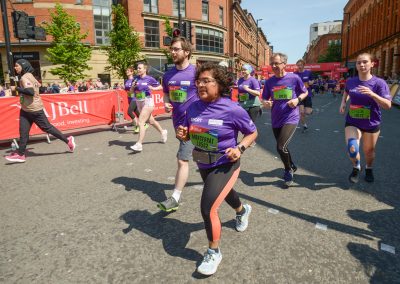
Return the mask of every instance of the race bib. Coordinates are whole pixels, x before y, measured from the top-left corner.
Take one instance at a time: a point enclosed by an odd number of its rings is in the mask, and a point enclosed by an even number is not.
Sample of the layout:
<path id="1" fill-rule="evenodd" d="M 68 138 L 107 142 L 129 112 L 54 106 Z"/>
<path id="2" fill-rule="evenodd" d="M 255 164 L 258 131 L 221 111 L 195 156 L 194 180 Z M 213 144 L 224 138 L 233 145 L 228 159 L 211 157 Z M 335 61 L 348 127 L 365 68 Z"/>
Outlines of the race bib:
<path id="1" fill-rule="evenodd" d="M 186 101 L 187 97 L 187 87 L 181 86 L 183 87 L 177 86 L 169 86 L 169 92 L 170 100 L 173 102 L 182 103 Z"/>
<path id="2" fill-rule="evenodd" d="M 370 119 L 370 115 L 371 109 L 370 111 L 370 106 L 354 105 L 350 105 L 349 114 L 350 117 L 357 119 Z"/>
<path id="3" fill-rule="evenodd" d="M 275 87 L 273 90 L 273 96 L 275 100 L 288 100 L 292 99 L 293 93 L 292 89 L 288 87 Z"/>
<path id="4" fill-rule="evenodd" d="M 136 99 L 140 100 L 144 100 L 146 97 L 146 93 L 142 91 L 143 92 L 135 92 L 135 95 Z"/>
<path id="5" fill-rule="evenodd" d="M 24 97 L 21 93 L 20 95 L 20 104 L 22 105 L 24 102 Z"/>
<path id="6" fill-rule="evenodd" d="M 218 149 L 218 131 L 214 129 L 208 129 L 200 126 L 192 125 L 191 125 L 189 129 L 189 133 L 190 139 L 193 145 L 197 148 L 206 151 L 212 152 L 216 152 Z"/>
<path id="7" fill-rule="evenodd" d="M 247 93 L 241 93 L 237 96 L 239 97 L 239 101 L 242 102 L 249 100 L 249 94 Z"/>

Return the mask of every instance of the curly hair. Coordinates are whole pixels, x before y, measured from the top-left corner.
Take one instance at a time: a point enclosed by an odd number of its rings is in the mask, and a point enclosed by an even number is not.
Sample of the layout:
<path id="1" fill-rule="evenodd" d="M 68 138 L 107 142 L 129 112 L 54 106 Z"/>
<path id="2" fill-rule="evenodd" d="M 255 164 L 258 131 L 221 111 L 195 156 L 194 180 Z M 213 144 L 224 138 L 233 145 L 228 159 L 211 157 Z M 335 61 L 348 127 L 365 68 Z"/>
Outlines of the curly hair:
<path id="1" fill-rule="evenodd" d="M 207 62 L 205 63 L 200 65 L 197 69 L 196 76 L 196 80 L 198 80 L 200 75 L 201 74 L 206 71 L 210 71 L 211 72 L 213 77 L 217 82 L 219 86 L 219 89 L 221 96 L 230 96 L 230 89 L 233 85 L 233 79 L 231 75 L 227 72 L 227 68 L 212 62 Z"/>

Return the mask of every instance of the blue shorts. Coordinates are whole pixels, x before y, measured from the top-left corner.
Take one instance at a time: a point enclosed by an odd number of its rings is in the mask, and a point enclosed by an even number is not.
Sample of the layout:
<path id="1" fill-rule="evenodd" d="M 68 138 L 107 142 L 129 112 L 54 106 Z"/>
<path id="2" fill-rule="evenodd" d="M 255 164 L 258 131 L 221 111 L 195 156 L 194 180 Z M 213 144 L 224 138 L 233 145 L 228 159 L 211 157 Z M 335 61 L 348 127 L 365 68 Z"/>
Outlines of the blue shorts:
<path id="1" fill-rule="evenodd" d="M 178 150 L 177 155 L 177 159 L 179 160 L 188 161 L 192 159 L 192 154 L 194 147 L 194 146 L 190 140 L 188 141 L 180 141 L 179 149 Z"/>

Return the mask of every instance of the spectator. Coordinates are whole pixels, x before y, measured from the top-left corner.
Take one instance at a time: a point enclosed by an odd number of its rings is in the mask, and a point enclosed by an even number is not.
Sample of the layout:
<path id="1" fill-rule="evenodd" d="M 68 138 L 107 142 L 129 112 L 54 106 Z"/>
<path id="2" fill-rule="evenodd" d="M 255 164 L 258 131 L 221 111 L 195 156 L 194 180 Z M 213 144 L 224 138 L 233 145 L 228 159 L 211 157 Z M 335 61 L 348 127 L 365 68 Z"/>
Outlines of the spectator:
<path id="1" fill-rule="evenodd" d="M 78 92 L 86 92 L 87 90 L 87 86 L 82 82 L 84 81 L 79 81 L 78 84 Z"/>
<path id="2" fill-rule="evenodd" d="M 55 81 L 52 85 L 52 89 L 51 93 L 60 93 L 60 85 L 56 82 Z"/>

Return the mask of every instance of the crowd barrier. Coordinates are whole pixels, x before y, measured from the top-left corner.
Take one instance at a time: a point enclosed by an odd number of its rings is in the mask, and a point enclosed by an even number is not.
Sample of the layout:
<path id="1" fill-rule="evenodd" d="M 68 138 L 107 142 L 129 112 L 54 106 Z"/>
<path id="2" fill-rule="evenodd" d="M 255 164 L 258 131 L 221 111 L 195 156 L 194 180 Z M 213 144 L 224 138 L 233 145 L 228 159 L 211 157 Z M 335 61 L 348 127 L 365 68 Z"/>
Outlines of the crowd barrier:
<path id="1" fill-rule="evenodd" d="M 40 95 L 44 104 L 44 110 L 49 122 L 62 131 L 71 130 L 103 125 L 114 125 L 130 121 L 130 117 L 127 114 L 128 104 L 127 93 L 123 90 L 110 90 L 103 91 L 67 94 L 48 94 Z M 0 141 L 7 141 L 19 137 L 19 112 L 21 108 L 19 101 L 19 97 L 2 97 L 0 100 Z M 155 108 L 154 115 L 159 115 L 164 113 L 164 105 L 162 92 L 153 92 L 153 96 L 155 101 Z M 30 136 L 44 133 L 34 124 L 31 129 Z"/>

